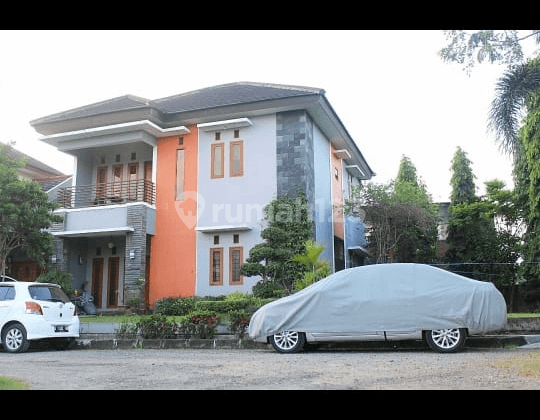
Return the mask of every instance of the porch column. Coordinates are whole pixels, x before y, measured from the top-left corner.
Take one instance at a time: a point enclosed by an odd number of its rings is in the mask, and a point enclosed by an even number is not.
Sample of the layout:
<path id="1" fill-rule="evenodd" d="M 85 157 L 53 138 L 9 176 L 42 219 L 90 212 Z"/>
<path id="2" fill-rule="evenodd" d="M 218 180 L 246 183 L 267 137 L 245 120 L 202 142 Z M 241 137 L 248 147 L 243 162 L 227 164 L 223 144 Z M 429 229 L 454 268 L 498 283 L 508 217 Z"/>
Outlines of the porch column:
<path id="1" fill-rule="evenodd" d="M 134 231 L 126 234 L 125 260 L 124 279 L 124 299 L 123 304 L 127 305 L 130 299 L 136 297 L 141 297 L 140 290 L 137 284 L 137 279 L 145 277 L 146 265 L 146 238 L 147 214 L 145 205 L 130 205 L 127 209 L 127 224 L 133 227 Z"/>

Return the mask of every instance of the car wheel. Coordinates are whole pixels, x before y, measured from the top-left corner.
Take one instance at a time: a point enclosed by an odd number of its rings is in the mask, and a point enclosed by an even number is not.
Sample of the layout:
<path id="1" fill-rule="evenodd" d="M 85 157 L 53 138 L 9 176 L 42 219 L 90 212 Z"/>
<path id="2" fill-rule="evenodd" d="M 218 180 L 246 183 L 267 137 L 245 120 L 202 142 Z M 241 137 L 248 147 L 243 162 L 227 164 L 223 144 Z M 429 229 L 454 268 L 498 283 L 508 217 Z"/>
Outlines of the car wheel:
<path id="1" fill-rule="evenodd" d="M 26 351 L 31 343 L 27 339 L 27 335 L 26 330 L 22 324 L 18 323 L 13 323 L 4 329 L 2 333 L 2 343 L 5 350 L 10 353 L 18 353 Z"/>
<path id="2" fill-rule="evenodd" d="M 449 353 L 458 351 L 463 347 L 466 336 L 466 329 L 452 328 L 454 329 L 444 329 L 430 330 L 425 332 L 425 339 L 430 348 L 441 353 Z"/>
<path id="3" fill-rule="evenodd" d="M 301 351 L 305 343 L 305 334 L 300 332 L 284 331 L 270 336 L 270 342 L 275 350 L 281 353 L 295 353 Z"/>

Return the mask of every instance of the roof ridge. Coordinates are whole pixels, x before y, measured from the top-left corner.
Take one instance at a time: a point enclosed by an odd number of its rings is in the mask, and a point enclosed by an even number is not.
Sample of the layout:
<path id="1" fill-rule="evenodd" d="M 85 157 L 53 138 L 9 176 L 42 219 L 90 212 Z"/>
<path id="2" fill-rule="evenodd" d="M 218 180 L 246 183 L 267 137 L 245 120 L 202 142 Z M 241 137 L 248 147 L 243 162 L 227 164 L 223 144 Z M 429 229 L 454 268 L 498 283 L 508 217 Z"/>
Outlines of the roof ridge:
<path id="1" fill-rule="evenodd" d="M 288 85 L 260 82 L 240 81 L 238 82 L 234 82 L 200 88 L 185 92 L 149 101 L 149 105 L 150 104 L 158 103 L 185 96 L 191 95 L 212 89 L 216 89 L 233 86 L 249 85 L 263 87 L 268 87 L 280 89 L 293 90 L 299 90 L 304 91 L 308 93 L 323 94 L 325 93 L 324 89 L 303 86 L 293 85 Z"/>

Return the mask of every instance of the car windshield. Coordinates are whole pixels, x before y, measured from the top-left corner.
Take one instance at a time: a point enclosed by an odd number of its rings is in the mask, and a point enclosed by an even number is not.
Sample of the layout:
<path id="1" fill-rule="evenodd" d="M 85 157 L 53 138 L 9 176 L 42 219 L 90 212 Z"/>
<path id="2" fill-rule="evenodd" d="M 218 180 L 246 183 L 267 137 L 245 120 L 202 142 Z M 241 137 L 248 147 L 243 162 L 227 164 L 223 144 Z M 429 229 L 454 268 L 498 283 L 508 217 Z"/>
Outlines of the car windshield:
<path id="1" fill-rule="evenodd" d="M 70 301 L 67 295 L 58 287 L 47 285 L 35 285 L 29 287 L 29 292 L 31 297 L 36 300 L 56 302 L 61 302 L 66 303 Z"/>

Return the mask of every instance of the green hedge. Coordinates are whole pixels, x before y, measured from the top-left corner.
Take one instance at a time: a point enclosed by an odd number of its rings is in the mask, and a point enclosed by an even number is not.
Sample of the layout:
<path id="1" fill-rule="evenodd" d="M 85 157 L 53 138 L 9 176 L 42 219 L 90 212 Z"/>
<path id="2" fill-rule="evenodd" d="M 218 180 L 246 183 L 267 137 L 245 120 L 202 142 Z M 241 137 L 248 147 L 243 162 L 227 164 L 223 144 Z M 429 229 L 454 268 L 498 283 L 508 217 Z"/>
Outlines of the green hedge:
<path id="1" fill-rule="evenodd" d="M 169 316 L 179 316 L 186 315 L 194 311 L 204 311 L 227 314 L 233 311 L 241 311 L 252 312 L 275 299 L 271 298 L 264 299 L 241 293 L 233 293 L 220 299 L 212 298 L 212 299 L 192 297 L 188 298 L 172 297 L 159 300 L 155 305 L 154 313 Z"/>

